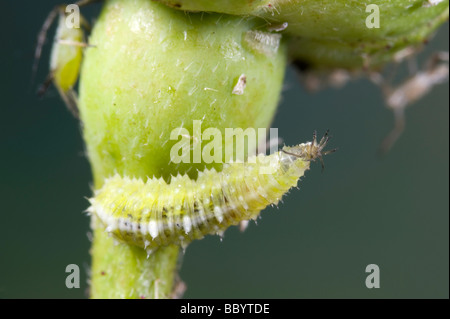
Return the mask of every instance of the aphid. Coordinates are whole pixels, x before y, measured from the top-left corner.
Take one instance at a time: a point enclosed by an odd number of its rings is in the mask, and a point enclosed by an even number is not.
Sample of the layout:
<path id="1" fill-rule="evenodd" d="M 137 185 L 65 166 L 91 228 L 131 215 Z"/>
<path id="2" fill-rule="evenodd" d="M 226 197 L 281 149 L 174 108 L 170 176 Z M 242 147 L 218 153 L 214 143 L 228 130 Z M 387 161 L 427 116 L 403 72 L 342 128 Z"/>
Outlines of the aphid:
<path id="1" fill-rule="evenodd" d="M 48 30 L 52 24 L 56 17 L 58 17 L 58 23 L 54 43 L 52 47 L 50 62 L 50 72 L 44 83 L 39 89 L 38 94 L 40 95 L 44 94 L 50 84 L 54 84 L 67 107 L 74 116 L 78 118 L 77 95 L 73 88 L 77 82 L 83 53 L 83 48 L 88 46 L 84 41 L 84 34 L 83 29 L 79 26 L 74 26 L 67 22 L 69 17 L 66 5 L 62 5 L 56 7 L 50 12 L 39 33 L 35 54 L 35 62 L 33 66 L 33 73 L 37 72 L 37 67 L 47 35 Z M 98 1 L 92 0 L 83 0 L 76 3 L 77 7 Z M 80 14 L 81 25 L 85 28 L 89 28 L 88 24 Z"/>
<path id="2" fill-rule="evenodd" d="M 133 179 L 116 175 L 106 180 L 102 188 L 95 192 L 95 197 L 90 199 L 91 206 L 87 211 L 96 215 L 108 232 L 118 239 L 127 243 L 136 245 L 151 251 L 161 246 L 176 244 L 184 246 L 192 240 L 203 238 L 206 234 L 222 234 L 229 226 L 236 225 L 243 220 L 256 219 L 260 211 L 269 205 L 276 204 L 289 189 L 297 185 L 298 180 L 310 166 L 310 162 L 319 159 L 323 165 L 322 157 L 336 150 L 322 152 L 329 139 L 327 133 L 318 143 L 315 134 L 313 141 L 292 147 L 285 147 L 280 151 L 269 156 L 259 155 L 254 160 L 243 163 L 225 163 L 222 171 L 209 170 L 200 173 L 196 181 L 192 180 L 187 175 L 172 177 L 170 184 L 161 179 L 152 178 L 145 182 L 140 179 Z M 272 165 L 273 174 L 261 174 L 265 165 Z"/>

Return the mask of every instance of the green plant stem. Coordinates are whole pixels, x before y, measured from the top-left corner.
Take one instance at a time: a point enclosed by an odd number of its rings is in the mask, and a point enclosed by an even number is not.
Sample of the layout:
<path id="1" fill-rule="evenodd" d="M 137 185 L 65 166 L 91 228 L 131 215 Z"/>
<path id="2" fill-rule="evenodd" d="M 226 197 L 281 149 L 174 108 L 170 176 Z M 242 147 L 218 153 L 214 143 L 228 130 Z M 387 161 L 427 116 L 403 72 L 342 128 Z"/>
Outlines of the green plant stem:
<path id="1" fill-rule="evenodd" d="M 205 163 L 172 163 L 170 155 L 171 148 L 177 141 L 170 139 L 171 132 L 185 128 L 193 135 L 193 121 L 202 120 L 202 131 L 212 126 L 223 131 L 227 128 L 267 128 L 272 120 L 280 94 L 286 63 L 286 47 L 283 41 L 268 53 L 246 40 L 248 31 L 255 29 L 261 22 L 218 14 L 186 14 L 150 0 L 108 0 L 105 4 L 89 38 L 90 47 L 85 50 L 80 78 L 79 107 L 86 147 L 94 178 L 95 189 L 101 188 L 105 179 L 115 174 L 144 179 L 154 176 L 170 180 L 170 175 L 189 171 L 195 179 L 195 171 L 205 169 Z M 179 246 L 162 247 L 147 256 L 146 250 L 122 242 L 117 244 L 107 234 L 104 226 L 97 222 L 93 214 L 93 231 L 91 298 L 170 298 L 176 275 Z M 247 84 L 244 95 L 236 95 L 231 92 L 242 73 L 247 76 Z M 214 164 L 219 170 L 221 165 Z"/>
<path id="2" fill-rule="evenodd" d="M 92 250 L 93 259 L 92 272 L 92 279 L 91 298 L 130 298 L 134 299 L 138 298 L 145 299 L 149 298 L 153 299 L 166 298 L 170 297 L 176 273 L 176 268 L 179 252 L 179 246 L 170 246 L 161 248 L 148 256 L 145 250 L 131 245 L 117 244 L 105 231 L 103 227 L 96 227 L 94 231 L 94 240 Z"/>

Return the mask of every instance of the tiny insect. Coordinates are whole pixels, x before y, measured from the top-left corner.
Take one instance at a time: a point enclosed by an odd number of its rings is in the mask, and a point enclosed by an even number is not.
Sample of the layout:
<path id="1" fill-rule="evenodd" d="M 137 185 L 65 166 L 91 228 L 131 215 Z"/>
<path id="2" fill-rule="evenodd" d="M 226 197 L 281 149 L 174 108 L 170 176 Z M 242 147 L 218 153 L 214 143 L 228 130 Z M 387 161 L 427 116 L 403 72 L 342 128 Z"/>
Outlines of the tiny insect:
<path id="1" fill-rule="evenodd" d="M 83 17 L 79 15 L 81 26 L 68 23 L 69 15 L 69 6 L 63 5 L 59 5 L 50 12 L 43 25 L 38 35 L 38 39 L 35 54 L 35 61 L 33 67 L 33 74 L 36 73 L 43 46 L 47 37 L 47 32 L 57 17 L 58 23 L 53 46 L 52 46 L 50 62 L 50 72 L 43 84 L 39 87 L 38 95 L 41 96 L 45 93 L 51 83 L 53 83 L 57 89 L 59 94 L 69 110 L 78 119 L 77 95 L 74 88 L 78 78 L 84 47 L 89 47 L 84 40 L 84 29 L 90 29 L 89 25 Z M 83 0 L 75 3 L 75 8 L 98 1 L 92 0 Z"/>
<path id="2" fill-rule="evenodd" d="M 116 175 L 106 180 L 102 188 L 96 191 L 93 198 L 89 200 L 91 204 L 87 211 L 97 217 L 108 232 L 118 240 L 145 248 L 149 253 L 159 247 L 171 244 L 177 244 L 185 247 L 192 240 L 203 238 L 207 234 L 222 234 L 229 226 L 236 225 L 245 220 L 256 219 L 261 211 L 269 205 L 277 204 L 285 193 L 291 188 L 296 186 L 299 179 L 310 166 L 310 162 L 319 159 L 323 163 L 322 156 L 329 154 L 336 150 L 323 151 L 329 140 L 328 131 L 318 143 L 315 133 L 312 141 L 291 147 L 283 147 L 281 151 L 268 156 L 259 154 L 251 161 L 225 164 L 222 171 L 209 170 L 199 173 L 197 180 L 192 180 L 186 175 L 173 177 L 169 183 L 161 179 L 152 178 L 145 182 L 140 179 L 133 179 Z M 273 174 L 260 174 L 264 165 L 272 165 Z"/>

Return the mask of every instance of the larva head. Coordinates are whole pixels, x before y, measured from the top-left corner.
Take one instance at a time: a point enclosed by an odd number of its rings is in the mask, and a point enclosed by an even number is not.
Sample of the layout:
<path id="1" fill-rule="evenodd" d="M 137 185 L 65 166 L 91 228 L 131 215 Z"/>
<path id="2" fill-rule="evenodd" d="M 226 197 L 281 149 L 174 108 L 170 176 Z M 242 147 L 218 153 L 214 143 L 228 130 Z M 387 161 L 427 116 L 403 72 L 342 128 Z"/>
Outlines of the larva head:
<path id="1" fill-rule="evenodd" d="M 323 151 L 331 137 L 329 135 L 329 131 L 328 129 L 322 138 L 318 143 L 317 138 L 317 134 L 316 130 L 313 134 L 313 140 L 310 142 L 300 144 L 296 146 L 290 147 L 283 147 L 282 152 L 302 159 L 308 161 L 313 161 L 319 159 L 322 165 L 322 169 L 324 169 L 323 156 L 327 155 L 334 152 L 338 149 L 327 150 L 329 151 Z"/>

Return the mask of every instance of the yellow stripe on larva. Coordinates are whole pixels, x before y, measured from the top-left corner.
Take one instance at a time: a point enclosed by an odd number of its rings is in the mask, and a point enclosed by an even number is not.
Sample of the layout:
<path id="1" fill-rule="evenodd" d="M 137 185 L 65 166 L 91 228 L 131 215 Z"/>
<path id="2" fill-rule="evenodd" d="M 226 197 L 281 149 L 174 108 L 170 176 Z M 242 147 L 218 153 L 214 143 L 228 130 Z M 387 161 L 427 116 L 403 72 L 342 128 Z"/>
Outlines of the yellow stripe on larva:
<path id="1" fill-rule="evenodd" d="M 95 214 L 105 226 L 106 230 L 119 240 L 142 247 L 150 251 L 164 245 L 173 244 L 185 245 L 195 239 L 200 239 L 209 234 L 222 234 L 230 225 L 235 225 L 244 220 L 255 219 L 262 209 L 272 204 L 277 204 L 283 195 L 291 188 L 297 185 L 298 180 L 310 166 L 310 161 L 322 156 L 321 151 L 326 143 L 317 144 L 315 141 L 293 147 L 284 147 L 283 150 L 269 156 L 260 155 L 250 158 L 246 163 L 225 163 L 222 171 L 209 170 L 200 173 L 196 181 L 190 179 L 187 175 L 174 177 L 169 184 L 161 179 L 152 178 L 145 182 L 140 179 L 132 179 L 117 175 L 105 181 L 104 186 L 95 193 L 95 197 L 90 199 L 91 205 L 88 211 Z M 272 172 L 267 174 L 268 168 Z"/>

